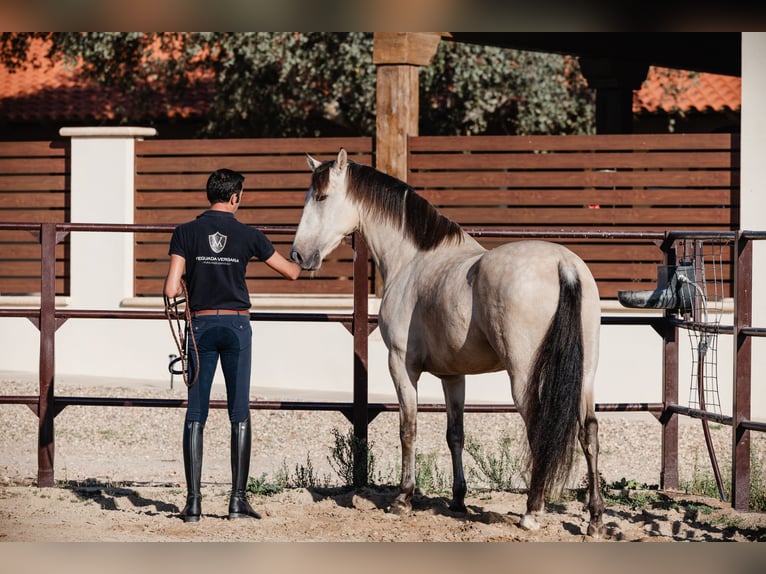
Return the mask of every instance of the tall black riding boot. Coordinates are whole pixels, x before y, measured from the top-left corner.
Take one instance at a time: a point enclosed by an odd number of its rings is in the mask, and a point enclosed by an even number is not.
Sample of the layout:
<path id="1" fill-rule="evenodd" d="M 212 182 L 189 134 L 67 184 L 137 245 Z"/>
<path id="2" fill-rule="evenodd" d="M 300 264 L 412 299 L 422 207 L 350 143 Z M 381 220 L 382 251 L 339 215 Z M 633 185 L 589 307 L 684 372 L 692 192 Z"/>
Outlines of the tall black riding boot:
<path id="1" fill-rule="evenodd" d="M 187 488 L 187 497 L 186 506 L 180 514 L 184 522 L 199 522 L 201 514 L 201 474 L 203 451 L 203 437 L 204 423 L 193 421 L 186 421 L 184 425 L 183 442 L 183 450 L 184 464 Z"/>
<path id="2" fill-rule="evenodd" d="M 260 518 L 259 514 L 251 507 L 247 500 L 246 489 L 249 473 L 251 450 L 251 424 L 249 418 L 244 422 L 231 423 L 231 456 L 232 478 L 232 489 L 230 498 L 228 519 L 252 517 Z"/>

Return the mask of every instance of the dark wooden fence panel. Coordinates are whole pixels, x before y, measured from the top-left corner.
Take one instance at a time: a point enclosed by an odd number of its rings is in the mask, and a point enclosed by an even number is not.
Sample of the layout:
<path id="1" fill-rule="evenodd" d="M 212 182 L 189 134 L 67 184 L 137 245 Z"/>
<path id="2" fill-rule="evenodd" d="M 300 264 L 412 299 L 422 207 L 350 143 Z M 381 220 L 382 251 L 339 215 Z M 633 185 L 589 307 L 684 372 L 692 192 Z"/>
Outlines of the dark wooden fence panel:
<path id="1" fill-rule="evenodd" d="M 149 140 L 136 142 L 136 224 L 179 224 L 194 218 L 208 206 L 205 194 L 205 184 L 210 173 L 224 167 L 241 172 L 245 177 L 243 204 L 238 211 L 238 218 L 247 224 L 275 227 L 297 225 L 310 182 L 310 172 L 306 159 L 307 152 L 321 160 L 332 159 L 343 146 L 354 160 L 368 165 L 372 163 L 372 138 L 284 138 L 274 139 L 189 140 Z M 317 273 L 303 277 L 295 282 L 285 281 L 262 263 L 254 262 L 248 266 L 248 285 L 251 293 L 268 294 L 353 294 L 353 257 L 350 245 L 341 245 Z M 159 234 L 137 234 L 135 251 L 136 267 L 135 291 L 137 296 L 157 296 L 161 294 L 162 282 L 167 271 L 169 237 Z M 287 257 L 293 238 L 293 234 L 270 231 L 269 236 L 280 253 Z"/>
<path id="2" fill-rule="evenodd" d="M 409 183 L 448 216 L 468 228 L 535 231 L 580 230 L 618 231 L 735 230 L 739 223 L 739 153 L 735 137 L 729 134 L 639 135 L 476 137 L 414 137 L 409 140 Z M 562 241 L 584 258 L 596 275 L 602 298 L 615 298 L 619 289 L 653 289 L 662 255 L 655 244 L 618 240 L 575 240 Z M 481 239 L 489 247 L 497 245 L 501 239 Z M 726 271 L 726 294 L 731 296 L 731 282 Z M 724 263 L 730 264 L 730 253 Z"/>
<path id="3" fill-rule="evenodd" d="M 11 223 L 69 222 L 70 217 L 70 147 L 68 142 L 39 141 L 35 142 L 0 142 L 0 222 Z M 40 245 L 38 239 L 26 231 L 2 230 L 0 234 L 0 296 L 40 294 Z M 65 295 L 69 294 L 69 242 L 68 238 L 56 246 L 56 295 Z"/>

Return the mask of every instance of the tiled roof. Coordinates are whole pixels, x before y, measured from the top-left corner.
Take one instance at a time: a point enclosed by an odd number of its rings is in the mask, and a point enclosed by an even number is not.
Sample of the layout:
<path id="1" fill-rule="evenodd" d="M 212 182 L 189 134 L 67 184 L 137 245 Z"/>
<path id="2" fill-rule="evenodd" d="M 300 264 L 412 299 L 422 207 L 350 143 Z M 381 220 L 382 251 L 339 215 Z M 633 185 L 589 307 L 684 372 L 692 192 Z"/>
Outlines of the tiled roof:
<path id="1" fill-rule="evenodd" d="M 135 109 L 136 103 L 127 95 L 79 80 L 77 72 L 60 63 L 52 64 L 45 58 L 44 46 L 37 45 L 32 48 L 39 64 L 13 73 L 0 65 L 0 119 L 15 121 L 107 121 L 119 116 L 119 108 Z M 714 112 L 740 109 L 741 77 L 696 73 L 652 67 L 642 87 L 634 93 L 633 113 L 651 113 L 681 111 Z M 177 119 L 199 117 L 209 107 L 213 87 L 211 82 L 203 79 L 196 82 L 183 94 L 174 98 L 159 92 L 146 117 L 155 119 L 167 117 Z"/>
<path id="2" fill-rule="evenodd" d="M 664 68 L 650 67 L 648 75 L 641 88 L 634 93 L 633 113 L 652 113 L 665 112 L 670 113 L 680 110 L 686 112 L 703 112 L 739 111 L 741 106 L 741 77 L 701 73 L 696 73 L 679 70 L 671 70 Z"/>
<path id="3" fill-rule="evenodd" d="M 15 121 L 107 121 L 120 116 L 120 109 L 141 109 L 140 102 L 135 101 L 134 96 L 103 87 L 80 79 L 77 68 L 73 69 L 62 62 L 52 63 L 46 59 L 44 46 L 38 43 L 32 46 L 29 58 L 37 64 L 12 72 L 0 64 L 0 119 Z M 202 78 L 192 82 L 191 87 L 180 95 L 170 96 L 161 89 L 156 89 L 148 112 L 143 114 L 146 118 L 187 118 L 199 116 L 209 107 L 212 94 L 212 83 Z"/>

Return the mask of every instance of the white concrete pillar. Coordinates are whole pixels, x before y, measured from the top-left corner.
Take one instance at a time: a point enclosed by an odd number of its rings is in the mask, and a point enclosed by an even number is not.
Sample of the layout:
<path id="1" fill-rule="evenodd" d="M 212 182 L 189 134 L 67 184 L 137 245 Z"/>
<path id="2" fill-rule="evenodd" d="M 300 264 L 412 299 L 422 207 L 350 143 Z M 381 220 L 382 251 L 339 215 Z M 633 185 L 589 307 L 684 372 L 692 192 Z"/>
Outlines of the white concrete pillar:
<path id="1" fill-rule="evenodd" d="M 61 128 L 60 135 L 71 138 L 71 223 L 106 223 L 129 224 L 134 222 L 135 139 L 157 135 L 155 128 L 125 127 L 85 127 L 81 128 Z M 73 232 L 71 239 L 71 306 L 81 309 L 106 309 L 118 307 L 122 300 L 133 295 L 133 233 Z"/>
<path id="2" fill-rule="evenodd" d="M 766 53 L 766 32 L 744 32 L 742 38 L 741 144 L 741 209 L 740 213 L 741 229 L 761 231 L 766 230 L 766 145 L 766 68 L 763 64 Z M 766 328 L 766 241 L 756 241 L 753 246 L 753 284 L 752 288 L 753 308 L 752 326 Z M 766 413 L 763 409 L 766 402 L 766 339 L 754 337 L 752 357 L 752 419 L 764 420 Z"/>

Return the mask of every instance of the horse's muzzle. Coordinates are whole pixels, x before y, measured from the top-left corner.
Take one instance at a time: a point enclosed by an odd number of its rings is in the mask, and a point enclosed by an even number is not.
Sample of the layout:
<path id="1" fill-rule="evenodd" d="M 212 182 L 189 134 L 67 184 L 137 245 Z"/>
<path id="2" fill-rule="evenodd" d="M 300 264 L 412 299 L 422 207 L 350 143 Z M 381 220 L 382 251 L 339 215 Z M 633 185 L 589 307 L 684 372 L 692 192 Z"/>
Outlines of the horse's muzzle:
<path id="1" fill-rule="evenodd" d="M 310 271 L 314 271 L 318 270 L 322 262 L 320 255 L 318 251 L 314 251 L 310 256 L 306 258 L 294 247 L 290 250 L 290 256 L 291 260 L 300 265 L 303 270 Z"/>

